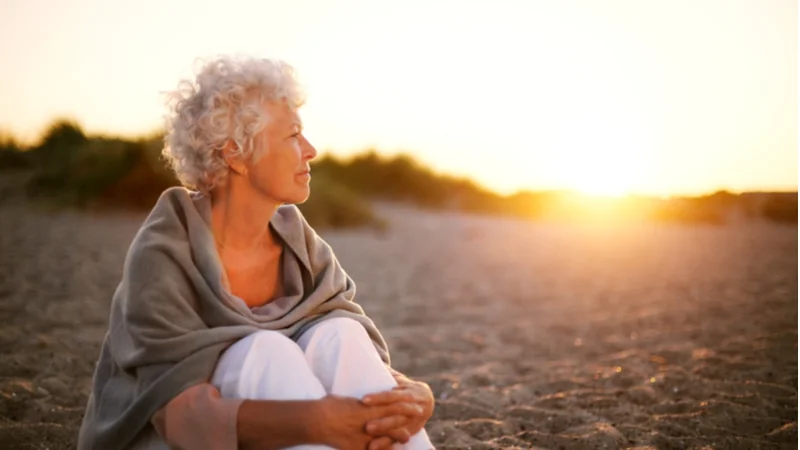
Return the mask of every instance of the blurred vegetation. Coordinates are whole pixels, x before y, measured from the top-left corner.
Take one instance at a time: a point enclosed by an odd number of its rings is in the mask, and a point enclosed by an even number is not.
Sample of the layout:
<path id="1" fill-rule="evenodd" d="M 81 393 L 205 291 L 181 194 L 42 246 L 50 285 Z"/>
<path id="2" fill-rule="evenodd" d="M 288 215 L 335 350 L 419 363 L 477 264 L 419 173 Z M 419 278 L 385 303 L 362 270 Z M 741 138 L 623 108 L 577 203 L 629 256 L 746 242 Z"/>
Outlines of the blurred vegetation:
<path id="1" fill-rule="evenodd" d="M 353 191 L 371 199 L 398 201 L 435 209 L 455 210 L 470 213 L 500 215 L 530 219 L 588 223 L 603 222 L 644 221 L 717 225 L 760 218 L 778 222 L 796 224 L 798 219 L 797 192 L 735 194 L 725 191 L 719 191 L 711 195 L 694 197 L 675 197 L 667 199 L 637 196 L 619 199 L 587 196 L 567 191 L 519 192 L 504 196 L 479 186 L 469 179 L 439 174 L 421 165 L 408 155 L 383 156 L 373 149 L 344 160 L 328 155 L 314 161 L 314 173 L 322 172 Z"/>
<path id="2" fill-rule="evenodd" d="M 722 191 L 706 196 L 663 199 L 636 196 L 619 199 L 585 196 L 566 191 L 520 192 L 506 196 L 491 191 L 466 178 L 440 174 L 422 165 L 409 155 L 383 156 L 373 149 L 349 158 L 321 157 L 313 162 L 312 195 L 300 208 L 311 224 L 317 227 L 386 226 L 373 210 L 371 204 L 375 200 L 405 203 L 425 208 L 517 217 L 527 219 L 589 223 L 631 221 L 651 221 L 714 225 L 753 220 L 765 220 L 797 225 L 798 215 L 797 192 L 736 194 Z M 161 159 L 163 135 L 157 133 L 135 139 L 87 135 L 76 122 L 61 119 L 48 126 L 37 144 L 25 148 L 9 133 L 0 132 L 0 172 L 27 170 L 33 173 L 24 189 L 28 195 L 47 199 L 57 204 L 89 208 L 150 209 L 164 189 L 179 184 Z"/>
<path id="3" fill-rule="evenodd" d="M 158 133 L 136 139 L 125 139 L 100 136 L 87 136 L 79 125 L 72 121 L 62 119 L 54 122 L 45 130 L 39 143 L 29 148 L 22 148 L 9 134 L 0 135 L 0 171 L 27 169 L 34 172 L 24 188 L 29 196 L 42 199 L 57 205 L 94 209 L 119 209 L 150 210 L 164 190 L 179 183 L 161 157 L 164 136 Z M 343 227 L 362 226 L 385 227 L 385 223 L 374 213 L 370 204 L 346 186 L 333 182 L 329 177 L 315 175 L 312 181 L 313 196 L 300 207 L 310 223 L 317 227 Z"/>
<path id="4" fill-rule="evenodd" d="M 387 224 L 374 211 L 370 203 L 348 187 L 337 182 L 325 174 L 314 174 L 311 181 L 311 195 L 305 203 L 298 205 L 308 222 L 317 228 L 343 228 L 367 225 L 380 230 L 385 229 Z"/>
<path id="5" fill-rule="evenodd" d="M 22 151 L 22 146 L 18 144 L 15 138 L 9 133 L 0 130 L 0 171 L 1 171 L 29 168 L 33 165 L 27 156 Z"/>

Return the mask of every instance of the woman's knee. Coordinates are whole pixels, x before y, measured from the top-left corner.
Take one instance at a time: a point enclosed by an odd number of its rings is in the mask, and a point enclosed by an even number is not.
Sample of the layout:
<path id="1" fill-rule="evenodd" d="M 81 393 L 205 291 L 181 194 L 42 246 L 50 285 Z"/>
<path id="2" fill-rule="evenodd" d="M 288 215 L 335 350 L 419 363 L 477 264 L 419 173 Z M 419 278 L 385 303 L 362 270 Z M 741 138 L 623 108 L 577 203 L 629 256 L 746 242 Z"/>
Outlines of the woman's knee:
<path id="1" fill-rule="evenodd" d="M 392 389 L 396 383 L 381 359 L 364 326 L 358 321 L 347 318 L 330 318 L 316 324 L 305 334 L 300 337 L 298 343 L 305 351 L 305 355 L 312 370 L 321 382 L 326 391 L 333 394 L 360 398 L 369 393 Z"/>
<path id="2" fill-rule="evenodd" d="M 309 370 L 303 353 L 297 344 L 287 337 L 275 331 L 258 331 L 237 341 L 222 354 L 218 362 L 211 382 L 222 389 L 231 393 L 242 390 L 246 386 L 253 386 L 259 384 L 261 380 L 269 377 L 273 379 L 282 375 L 291 376 L 291 374 Z"/>
<path id="3" fill-rule="evenodd" d="M 297 347 L 295 342 L 285 335 L 277 331 L 265 330 L 261 330 L 253 333 L 241 339 L 238 343 L 244 341 L 248 341 L 251 348 L 263 350 L 276 349 L 283 351 L 292 351 L 289 349 L 295 349 Z"/>
<path id="4" fill-rule="evenodd" d="M 283 358 L 298 355 L 302 357 L 302 350 L 298 347 L 296 343 L 286 336 L 276 331 L 256 331 L 255 332 L 239 340 L 226 350 L 223 354 L 223 358 L 228 357 L 232 357 L 244 363 L 248 355 L 257 355 L 267 358 L 274 356 Z"/>
<path id="5" fill-rule="evenodd" d="M 316 324 L 298 339 L 298 344 L 305 353 L 305 357 L 310 363 L 314 362 L 318 363 L 321 358 L 327 361 L 340 359 L 341 355 L 367 354 L 375 359 L 380 360 L 374 345 L 365 328 L 361 323 L 354 319 L 339 317 L 324 320 Z"/>
<path id="6" fill-rule="evenodd" d="M 344 317 L 337 317 L 322 321 L 316 325 L 318 334 L 328 339 L 359 339 L 371 341 L 363 325 L 359 322 L 353 319 Z"/>

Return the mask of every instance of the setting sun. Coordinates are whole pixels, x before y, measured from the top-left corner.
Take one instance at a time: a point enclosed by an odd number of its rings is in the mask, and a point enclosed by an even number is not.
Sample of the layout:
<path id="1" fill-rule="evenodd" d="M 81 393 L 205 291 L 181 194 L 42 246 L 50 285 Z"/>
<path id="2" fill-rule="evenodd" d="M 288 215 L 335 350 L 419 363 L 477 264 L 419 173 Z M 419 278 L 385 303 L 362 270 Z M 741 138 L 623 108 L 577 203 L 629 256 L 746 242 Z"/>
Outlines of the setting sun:
<path id="1" fill-rule="evenodd" d="M 621 197 L 630 193 L 632 187 L 626 184 L 624 180 L 614 179 L 612 175 L 604 175 L 601 177 L 595 175 L 595 179 L 590 175 L 579 182 L 576 182 L 575 186 L 578 191 L 585 194 L 602 197 Z"/>
<path id="2" fill-rule="evenodd" d="M 577 162 L 564 171 L 565 182 L 567 186 L 585 194 L 598 196 L 615 197 L 623 196 L 633 192 L 639 187 L 640 175 L 643 169 L 639 158 L 629 150 L 615 151 L 611 149 L 595 149 L 590 152 L 585 152 L 575 159 Z"/>

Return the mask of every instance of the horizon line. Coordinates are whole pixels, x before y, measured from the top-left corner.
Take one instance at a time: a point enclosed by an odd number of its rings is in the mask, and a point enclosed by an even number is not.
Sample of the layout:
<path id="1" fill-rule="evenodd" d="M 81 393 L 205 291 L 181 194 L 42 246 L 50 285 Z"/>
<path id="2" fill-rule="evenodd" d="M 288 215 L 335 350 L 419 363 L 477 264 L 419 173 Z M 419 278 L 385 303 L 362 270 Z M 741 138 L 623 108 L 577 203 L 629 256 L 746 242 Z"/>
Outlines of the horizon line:
<path id="1" fill-rule="evenodd" d="M 502 197 L 510 197 L 523 194 L 548 194 L 571 195 L 608 200 L 622 200 L 634 198 L 668 199 L 673 198 L 701 198 L 720 193 L 726 193 L 734 195 L 753 194 L 799 194 L 800 185 L 767 187 L 747 189 L 735 189 L 723 186 L 697 191 L 680 191 L 668 194 L 639 192 L 634 191 L 618 194 L 594 194 L 580 191 L 580 189 L 559 187 L 547 188 L 518 187 L 512 190 L 499 189 L 488 186 L 471 175 L 456 173 L 436 167 L 420 160 L 418 152 L 408 149 L 381 150 L 372 144 L 360 149 L 348 150 L 339 150 L 327 148 L 320 152 L 320 159 L 328 156 L 345 161 L 371 153 L 386 157 L 409 157 L 423 168 L 432 172 L 437 176 L 465 180 L 474 183 L 477 187 Z M 63 113 L 45 124 L 33 139 L 20 139 L 19 134 L 10 128 L 0 124 L 0 144 L 5 139 L 10 138 L 10 142 L 19 145 L 23 151 L 31 150 L 37 146 L 49 130 L 55 125 L 68 123 L 76 126 L 83 132 L 87 139 L 95 138 L 129 140 L 135 141 L 149 139 L 165 133 L 163 128 L 135 132 L 93 131 L 84 127 L 77 118 Z"/>

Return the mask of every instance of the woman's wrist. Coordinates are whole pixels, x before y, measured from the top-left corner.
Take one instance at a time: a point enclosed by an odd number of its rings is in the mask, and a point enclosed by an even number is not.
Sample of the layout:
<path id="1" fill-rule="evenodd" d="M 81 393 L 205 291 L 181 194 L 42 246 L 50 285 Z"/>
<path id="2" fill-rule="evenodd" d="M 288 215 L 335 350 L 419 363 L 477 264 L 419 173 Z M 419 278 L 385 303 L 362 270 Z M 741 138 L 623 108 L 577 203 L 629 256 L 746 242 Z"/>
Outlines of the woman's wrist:
<path id="1" fill-rule="evenodd" d="M 237 422 L 237 433 L 239 448 L 249 450 L 266 450 L 277 449 L 304 444 L 323 444 L 327 439 L 324 428 L 324 406 L 322 400 L 282 401 L 268 400 L 245 400 L 241 405 Z"/>
<path id="2" fill-rule="evenodd" d="M 330 423 L 330 415 L 327 406 L 326 397 L 321 399 L 309 402 L 307 414 L 307 419 L 304 424 L 305 428 L 304 433 L 308 443 L 315 444 L 321 444 L 328 445 L 329 441 L 328 430 L 325 425 Z"/>

